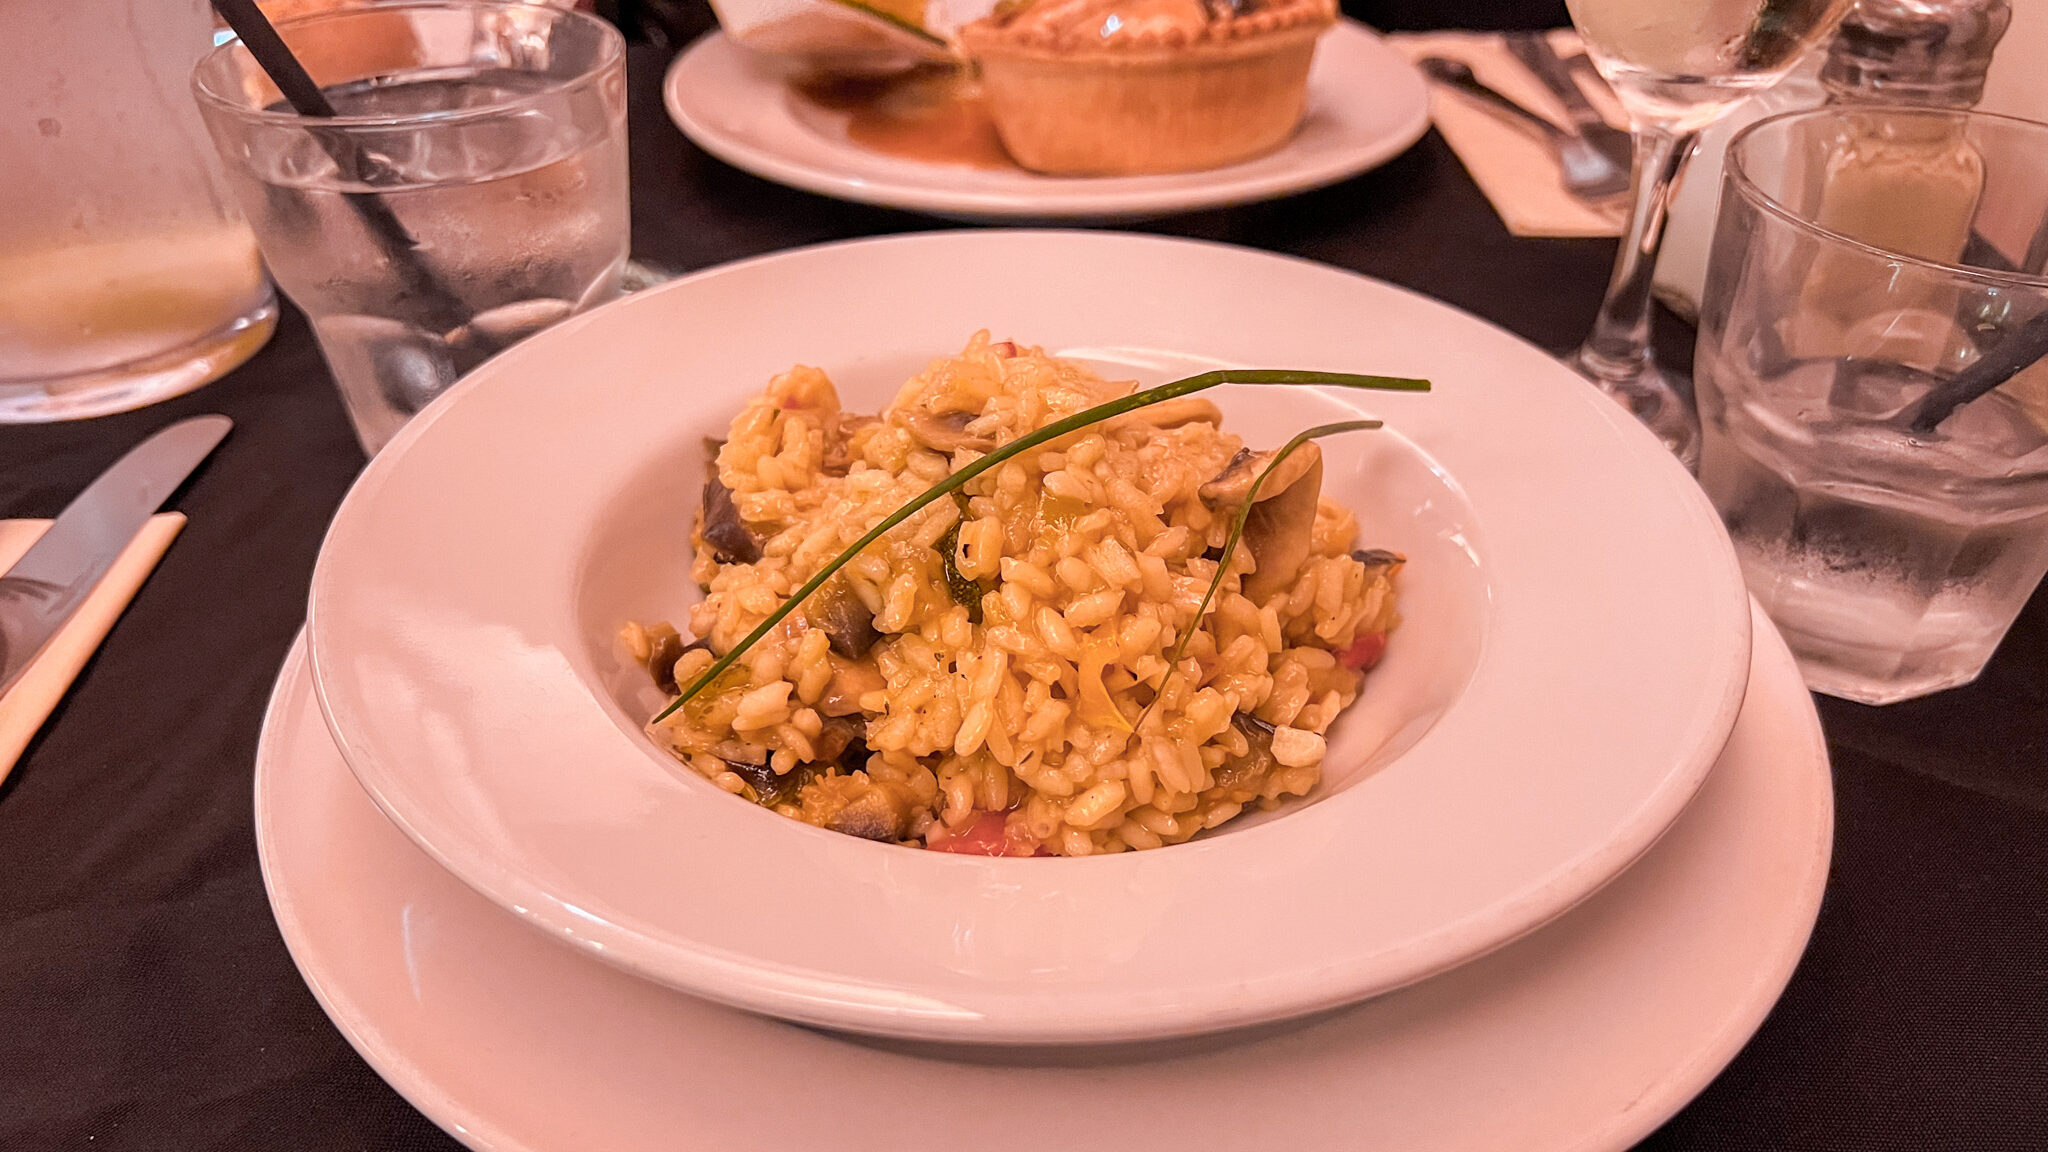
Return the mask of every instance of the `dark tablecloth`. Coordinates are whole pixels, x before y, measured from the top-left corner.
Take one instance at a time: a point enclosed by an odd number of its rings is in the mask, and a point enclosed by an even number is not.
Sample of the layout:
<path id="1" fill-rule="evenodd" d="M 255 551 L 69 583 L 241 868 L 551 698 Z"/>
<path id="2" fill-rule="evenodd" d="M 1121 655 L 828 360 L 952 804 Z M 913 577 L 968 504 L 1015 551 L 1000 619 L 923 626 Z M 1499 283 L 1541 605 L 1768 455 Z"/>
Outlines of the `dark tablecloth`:
<path id="1" fill-rule="evenodd" d="M 49 516 L 125 449 L 171 419 L 214 410 L 233 416 L 237 431 L 174 502 L 191 522 L 0 792 L 0 1149 L 449 1149 L 457 1146 L 374 1076 L 323 1016 L 290 962 L 266 905 L 252 841 L 251 766 L 268 689 L 302 617 L 310 570 L 327 520 L 363 461 L 302 316 L 288 308 L 275 338 L 252 362 L 197 393 L 144 411 L 73 424 L 0 428 L 0 516 Z M 1814 938 L 1782 1002 L 1728 1071 L 1642 1147 L 1659 1150 L 1900 1149 L 1914 1152 L 2048 1149 L 2048 592 L 2042 593 L 1976 685 L 1886 710 L 1820 700 L 1834 762 L 1838 821 L 1832 874 Z M 1378 171 L 1303 197 L 1149 223 L 1144 230 L 1257 246 L 1358 270 L 1448 301 L 1556 350 L 1587 330 L 1614 246 L 1609 242 L 1512 239 L 1435 134 Z M 634 248 L 638 256 L 682 271 L 810 242 L 945 226 L 926 217 L 814 198 L 734 171 L 690 146 L 663 118 L 657 86 L 669 53 L 644 45 L 632 52 Z M 1427 19 L 1431 4 L 1386 0 L 1388 19 Z M 1684 365 L 1690 333 L 1670 323 L 1659 342 Z M 1541 3 L 1507 7 L 1502 19 L 1554 18 Z M 1488 6 L 1466 1 L 1456 11 L 1476 19 Z"/>

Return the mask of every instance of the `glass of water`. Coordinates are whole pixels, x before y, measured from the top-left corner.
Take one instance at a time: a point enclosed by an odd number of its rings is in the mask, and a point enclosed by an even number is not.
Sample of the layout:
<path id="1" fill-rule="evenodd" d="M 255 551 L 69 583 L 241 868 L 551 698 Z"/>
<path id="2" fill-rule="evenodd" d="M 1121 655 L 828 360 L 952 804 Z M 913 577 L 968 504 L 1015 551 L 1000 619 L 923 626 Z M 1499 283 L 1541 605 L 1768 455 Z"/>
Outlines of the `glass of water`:
<path id="1" fill-rule="evenodd" d="M 1850 0 L 1567 0 L 1567 7 L 1594 65 L 1609 83 L 1630 119 L 1633 142 L 1630 219 L 1593 330 L 1566 362 L 1628 408 L 1689 466 L 1697 458 L 1698 419 L 1677 385 L 1656 362 L 1651 351 L 1652 280 L 1675 181 L 1701 130 L 1749 95 L 1777 82 L 1837 24 Z"/>
<path id="2" fill-rule="evenodd" d="M 526 3 L 440 0 L 352 7 L 278 24 L 278 31 L 338 112 L 332 119 L 293 113 L 240 42 L 229 42 L 202 60 L 193 76 L 194 94 L 278 286 L 308 315 L 365 451 L 375 453 L 415 413 L 472 367 L 519 339 L 618 294 L 629 243 L 623 40 L 611 25 L 586 14 Z"/>
<path id="3" fill-rule="evenodd" d="M 1704 299 L 1695 372 L 1703 431 L 1700 479 L 1731 532 L 1749 586 L 1792 646 L 1811 688 L 1873 705 L 1911 698 L 1974 680 L 2048 567 L 2048 360 L 2038 360 L 1928 428 L 1928 395 L 1987 355 L 2026 364 L 2048 323 L 2048 125 L 1982 114 L 1899 108 L 1843 107 L 1780 115 L 1746 128 L 1730 145 Z"/>

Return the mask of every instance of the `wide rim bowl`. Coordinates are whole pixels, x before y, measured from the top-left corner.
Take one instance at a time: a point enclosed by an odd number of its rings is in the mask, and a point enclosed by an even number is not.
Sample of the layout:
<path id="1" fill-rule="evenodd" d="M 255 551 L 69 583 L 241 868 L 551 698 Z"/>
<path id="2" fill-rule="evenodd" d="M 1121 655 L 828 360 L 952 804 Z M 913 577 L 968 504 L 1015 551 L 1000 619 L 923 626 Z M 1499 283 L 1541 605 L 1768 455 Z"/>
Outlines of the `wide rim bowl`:
<path id="1" fill-rule="evenodd" d="M 1069 1044 L 1188 1035 L 1315 1012 L 1414 981 L 1514 940 L 1588 895 L 1642 853 L 1682 810 L 1727 738 L 1747 680 L 1749 619 L 1741 578 L 1717 518 L 1686 472 L 1633 419 L 1539 350 L 1448 306 L 1333 268 L 1219 245 L 1100 233 L 930 233 L 793 251 L 710 270 L 570 320 L 488 362 L 412 422 L 367 468 L 335 517 L 315 573 L 307 631 L 320 704 L 338 747 L 378 806 L 452 874 L 537 927 L 611 964 L 707 998 L 810 1024 L 920 1040 Z M 1249 827 L 1159 851 L 1080 860 L 988 860 L 924 853 L 832 835 L 738 802 L 664 758 L 637 728 L 646 700 L 604 637 L 628 617 L 681 609 L 698 437 L 722 427 L 742 397 L 797 361 L 826 367 L 855 406 L 882 398 L 912 370 L 981 329 L 1124 366 L 1146 383 L 1215 363 L 1429 375 L 1434 393 L 1238 397 L 1224 407 L 1258 440 L 1345 410 L 1386 419 L 1335 486 L 1376 522 L 1366 539 L 1418 550 L 1403 593 L 1410 617 L 1361 702 L 1382 698 L 1381 714 L 1340 721 L 1320 796 Z"/>

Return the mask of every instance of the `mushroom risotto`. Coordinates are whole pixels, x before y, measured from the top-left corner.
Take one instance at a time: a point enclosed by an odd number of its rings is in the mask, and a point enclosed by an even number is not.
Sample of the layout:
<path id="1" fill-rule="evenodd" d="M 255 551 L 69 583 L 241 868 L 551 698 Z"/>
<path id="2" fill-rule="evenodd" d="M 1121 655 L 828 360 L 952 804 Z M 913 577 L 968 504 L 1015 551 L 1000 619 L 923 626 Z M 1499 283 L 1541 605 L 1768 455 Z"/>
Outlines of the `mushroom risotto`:
<path id="1" fill-rule="evenodd" d="M 1353 550 L 1359 529 L 1350 511 L 1321 497 L 1322 457 L 1313 441 L 1284 456 L 1243 445 L 1208 399 L 1189 394 L 1111 417 L 1014 456 L 920 510 L 860 553 L 738 659 L 648 728 L 658 743 L 724 790 L 808 823 L 868 839 L 985 855 L 1083 855 L 1168 845 L 1315 787 L 1328 727 L 1355 696 L 1395 625 L 1394 586 L 1403 558 L 1385 550 Z M 823 371 L 799 366 L 769 382 L 714 444 L 695 534 L 694 576 L 706 596 L 689 610 L 689 641 L 668 625 L 626 627 L 626 644 L 673 699 L 871 528 L 980 456 L 1053 422 L 1132 391 L 1076 363 L 981 334 L 908 381 L 878 415 L 847 413 Z M 1240 540 L 1226 547 L 1249 494 Z M 1204 609 L 1220 559 L 1228 570 Z"/>

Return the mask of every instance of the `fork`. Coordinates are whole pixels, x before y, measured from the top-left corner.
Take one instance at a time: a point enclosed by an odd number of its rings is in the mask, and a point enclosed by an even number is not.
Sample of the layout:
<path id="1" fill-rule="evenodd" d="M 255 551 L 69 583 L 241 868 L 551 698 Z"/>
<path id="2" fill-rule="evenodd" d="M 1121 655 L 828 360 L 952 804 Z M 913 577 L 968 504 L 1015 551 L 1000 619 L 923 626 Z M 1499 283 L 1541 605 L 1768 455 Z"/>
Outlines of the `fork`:
<path id="1" fill-rule="evenodd" d="M 1622 167 L 1627 167 L 1631 160 L 1632 142 L 1629 133 L 1612 127 L 1586 97 L 1574 78 L 1572 61 L 1565 60 L 1555 51 L 1544 32 L 1509 33 L 1504 42 L 1510 53 L 1557 98 L 1566 111 L 1568 121 L 1593 147 Z M 1590 68 L 1591 62 L 1581 53 L 1578 58 Z"/>
<path id="2" fill-rule="evenodd" d="M 1511 115 L 1516 123 L 1539 130 L 1551 146 L 1559 162 L 1566 190 L 1583 200 L 1600 201 L 1626 192 L 1629 186 L 1629 172 L 1591 144 L 1577 130 L 1563 128 L 1530 111 L 1477 79 L 1468 65 L 1461 61 L 1430 55 L 1417 63 L 1429 78 L 1482 101 L 1488 108 Z"/>

